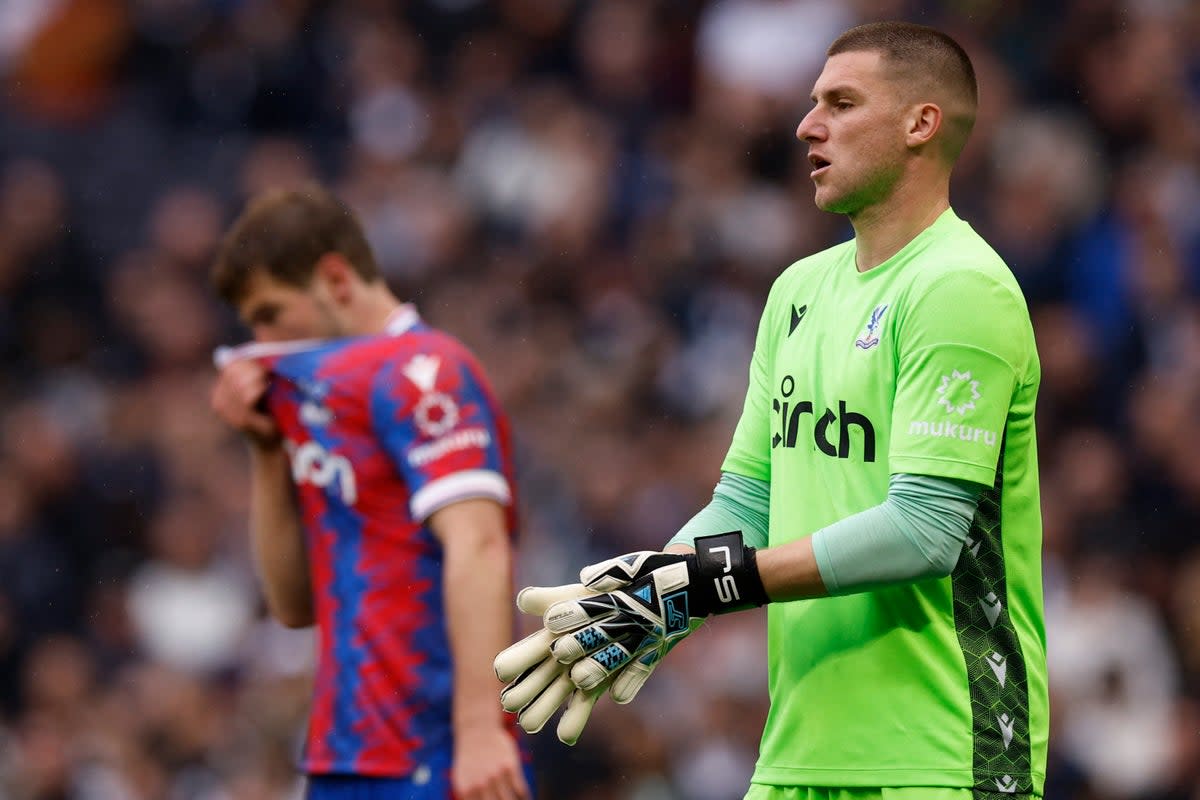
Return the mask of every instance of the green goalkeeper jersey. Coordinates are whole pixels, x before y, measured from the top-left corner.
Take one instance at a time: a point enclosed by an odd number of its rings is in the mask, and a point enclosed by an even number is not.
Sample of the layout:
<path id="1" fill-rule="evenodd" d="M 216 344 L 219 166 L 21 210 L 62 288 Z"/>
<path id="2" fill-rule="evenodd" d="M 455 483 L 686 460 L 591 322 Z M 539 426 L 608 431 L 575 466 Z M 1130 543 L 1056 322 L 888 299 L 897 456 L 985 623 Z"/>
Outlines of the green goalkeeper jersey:
<path id="1" fill-rule="evenodd" d="M 857 272 L 853 240 L 800 261 L 783 273 L 772 288 L 757 334 L 746 404 L 722 470 L 770 482 L 769 545 L 782 545 L 886 500 L 891 473 L 942 476 L 987 486 L 952 576 L 839 597 L 775 604 L 768 608 L 770 708 L 753 782 L 789 786 L 937 786 L 974 788 L 991 796 L 1042 792 L 1049 732 L 1040 556 L 1041 536 L 1034 414 L 1040 371 L 1027 306 L 1010 270 L 973 229 L 949 210 L 892 258 L 865 273 Z"/>

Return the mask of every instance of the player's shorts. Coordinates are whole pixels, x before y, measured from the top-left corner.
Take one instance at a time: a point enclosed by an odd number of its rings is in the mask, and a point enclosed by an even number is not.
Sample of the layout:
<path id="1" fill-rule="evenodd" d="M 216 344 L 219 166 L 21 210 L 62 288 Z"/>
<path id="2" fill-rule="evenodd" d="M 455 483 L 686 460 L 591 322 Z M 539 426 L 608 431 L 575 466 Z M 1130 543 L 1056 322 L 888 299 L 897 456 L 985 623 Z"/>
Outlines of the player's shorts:
<path id="1" fill-rule="evenodd" d="M 1014 800 L 1028 800 L 1037 796 L 981 792 L 968 789 L 957 789 L 932 787 L 868 788 L 817 788 L 781 787 L 758 784 L 752 784 L 744 800 L 1003 800 L 1007 798 Z"/>
<path id="2" fill-rule="evenodd" d="M 310 775 L 307 780 L 306 800 L 452 800 L 448 770 L 426 772 L 404 778 L 369 777 L 352 775 Z M 535 785 L 532 767 L 526 764 L 524 771 L 527 783 L 532 789 Z"/>

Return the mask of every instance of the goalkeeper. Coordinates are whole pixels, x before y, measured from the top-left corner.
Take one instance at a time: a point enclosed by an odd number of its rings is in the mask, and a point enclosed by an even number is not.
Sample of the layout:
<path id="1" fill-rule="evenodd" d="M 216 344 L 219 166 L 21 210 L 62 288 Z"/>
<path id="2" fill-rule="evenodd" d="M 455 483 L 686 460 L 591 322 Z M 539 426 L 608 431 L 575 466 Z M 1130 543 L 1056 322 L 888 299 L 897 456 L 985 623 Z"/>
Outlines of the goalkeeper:
<path id="1" fill-rule="evenodd" d="M 818 208 L 848 216 L 855 238 L 796 263 L 775 282 L 760 321 L 745 405 L 711 503 L 670 540 L 666 553 L 634 553 L 583 569 L 581 586 L 525 589 L 517 601 L 523 610 L 544 615 L 544 628 L 496 657 L 497 672 L 508 684 L 501 701 L 535 732 L 565 703 L 557 731 L 568 744 L 579 738 L 595 699 L 608 690 L 619 703 L 630 701 L 663 657 L 704 617 L 768 603 L 770 706 L 748 799 L 757 800 L 962 800 L 1042 796 L 1049 720 L 1040 567 L 1041 532 L 1034 413 L 1040 370 L 1027 308 L 1013 275 L 996 253 L 949 206 L 949 177 L 976 117 L 977 91 L 973 68 L 963 49 L 945 34 L 923 26 L 885 21 L 850 29 L 834 42 L 796 137 L 807 145 Z"/>

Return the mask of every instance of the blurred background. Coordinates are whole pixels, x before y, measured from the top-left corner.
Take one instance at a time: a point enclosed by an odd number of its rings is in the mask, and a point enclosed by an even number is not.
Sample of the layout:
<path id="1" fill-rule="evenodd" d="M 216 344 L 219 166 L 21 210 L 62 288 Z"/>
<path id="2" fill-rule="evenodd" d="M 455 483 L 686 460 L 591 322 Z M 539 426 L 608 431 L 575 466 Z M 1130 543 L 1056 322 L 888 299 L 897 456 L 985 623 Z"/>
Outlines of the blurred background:
<path id="1" fill-rule="evenodd" d="M 239 800 L 300 797 L 293 764 L 307 707 L 312 638 L 266 621 L 248 562 L 244 449 L 208 411 L 212 347 L 245 337 L 205 285 L 216 241 L 248 196 L 267 188 L 325 181 L 359 212 L 393 286 L 479 353 L 516 425 L 524 519 L 519 582 L 565 583 L 587 561 L 658 545 L 708 499 L 741 404 L 757 318 L 773 278 L 791 261 L 850 236 L 844 220 L 815 211 L 804 148 L 792 139 L 828 44 L 845 27 L 876 18 L 905 18 L 950 30 L 972 54 L 982 87 L 982 116 L 956 176 L 953 204 L 1008 260 L 1030 300 L 1044 371 L 1039 416 L 1053 716 L 1049 800 L 1198 800 L 1200 788 L 1200 312 L 1200 5 L 1192 0 L 724 0 L 0 0 L 0 799 Z M 752 768 L 766 703 L 763 616 L 744 614 L 707 626 L 627 708 L 602 702 L 580 746 L 567 750 L 548 733 L 534 739 L 546 799 L 727 800 L 741 796 Z"/>

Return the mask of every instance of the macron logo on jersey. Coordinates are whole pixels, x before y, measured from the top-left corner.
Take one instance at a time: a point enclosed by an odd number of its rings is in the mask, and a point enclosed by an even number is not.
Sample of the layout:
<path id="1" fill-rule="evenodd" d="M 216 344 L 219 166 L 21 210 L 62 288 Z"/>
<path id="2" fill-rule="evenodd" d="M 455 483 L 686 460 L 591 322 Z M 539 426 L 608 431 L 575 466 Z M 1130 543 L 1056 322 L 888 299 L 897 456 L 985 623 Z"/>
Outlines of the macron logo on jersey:
<path id="1" fill-rule="evenodd" d="M 400 371 L 424 393 L 430 392 L 436 383 L 437 375 L 440 365 L 440 359 L 435 356 L 421 354 L 413 357 Z"/>
<path id="2" fill-rule="evenodd" d="M 1015 720 L 1008 713 L 1004 713 L 996 718 L 1000 726 L 1005 751 L 1009 748 L 1014 735 Z"/>
<path id="3" fill-rule="evenodd" d="M 994 592 L 990 592 L 984 597 L 980 598 L 979 602 L 988 621 L 989 627 L 994 627 L 1003 607 L 1002 601 L 998 598 Z"/>
<path id="4" fill-rule="evenodd" d="M 310 426 L 319 427 L 327 425 L 332 419 L 332 412 L 324 403 L 325 399 L 329 393 L 330 387 L 327 382 L 310 380 L 303 378 L 296 378 L 294 381 L 304 398 L 300 408 L 300 418 L 303 423 Z"/>
<path id="5" fill-rule="evenodd" d="M 413 411 L 414 419 L 419 429 L 425 436 L 435 439 L 449 432 L 458 424 L 460 416 L 458 406 L 452 397 L 444 393 L 434 391 L 440 366 L 440 357 L 424 354 L 419 354 L 411 359 L 400 371 L 421 390 L 422 395 Z M 418 456 L 432 461 L 437 455 Z"/>
<path id="6" fill-rule="evenodd" d="M 998 653 L 993 651 L 986 659 L 989 666 L 995 675 L 1000 687 L 1004 688 L 1006 681 L 1007 663 L 1005 658 Z"/>
<path id="7" fill-rule="evenodd" d="M 793 303 L 791 311 L 791 319 L 788 334 L 789 337 L 794 333 L 808 310 L 808 304 L 802 305 L 797 308 Z"/>

